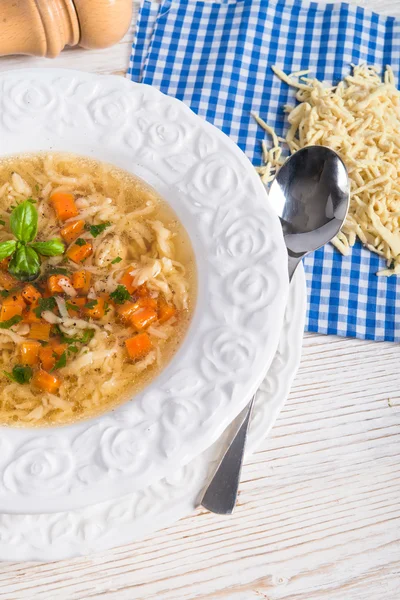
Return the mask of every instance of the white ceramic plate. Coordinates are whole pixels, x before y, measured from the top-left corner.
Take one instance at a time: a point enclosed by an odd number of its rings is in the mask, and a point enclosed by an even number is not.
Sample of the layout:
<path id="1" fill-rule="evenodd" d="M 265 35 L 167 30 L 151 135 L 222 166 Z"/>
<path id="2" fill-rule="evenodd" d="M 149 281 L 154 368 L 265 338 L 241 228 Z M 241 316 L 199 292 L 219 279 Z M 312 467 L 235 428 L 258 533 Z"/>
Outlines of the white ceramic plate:
<path id="1" fill-rule="evenodd" d="M 222 452 L 224 441 L 220 438 L 214 445 L 171 476 L 135 493 L 88 507 L 68 512 L 34 515 L 0 514 L 0 560 L 16 561 L 29 560 L 52 561 L 88 554 L 125 544 L 144 537 L 161 528 L 169 525 L 178 519 L 193 512 L 209 474 L 213 472 L 216 459 Z M 304 271 L 300 267 L 293 280 L 291 287 L 278 349 L 270 368 L 257 394 L 247 446 L 248 453 L 253 452 L 270 430 L 287 397 L 300 360 L 305 315 L 306 293 Z"/>
<path id="2" fill-rule="evenodd" d="M 211 445 L 245 405 L 262 380 L 277 348 L 287 294 L 286 252 L 278 219 L 270 208 L 264 188 L 247 158 L 229 138 L 197 116 L 181 102 L 162 94 L 154 88 L 116 77 L 53 69 L 33 69 L 2 73 L 0 77 L 0 155 L 51 149 L 69 151 L 111 162 L 140 176 L 156 188 L 175 210 L 190 235 L 197 260 L 199 293 L 195 312 L 188 335 L 177 354 L 160 376 L 132 401 L 104 416 L 71 426 L 30 430 L 0 428 L 0 510 L 8 512 L 47 512 L 65 510 L 101 501 L 143 488 L 173 472 Z"/>

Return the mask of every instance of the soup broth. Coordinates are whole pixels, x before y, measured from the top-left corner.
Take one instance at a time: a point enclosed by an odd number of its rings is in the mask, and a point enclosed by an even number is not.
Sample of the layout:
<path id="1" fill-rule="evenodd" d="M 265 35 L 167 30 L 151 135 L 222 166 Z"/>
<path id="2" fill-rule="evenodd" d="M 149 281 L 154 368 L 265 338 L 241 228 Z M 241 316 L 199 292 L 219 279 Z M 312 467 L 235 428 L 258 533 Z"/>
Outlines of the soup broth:
<path id="1" fill-rule="evenodd" d="M 188 327 L 193 308 L 195 292 L 195 260 L 188 236 L 171 208 L 142 180 L 113 166 L 70 154 L 49 153 L 5 158 L 0 163 L 0 425 L 29 426 L 63 424 L 98 415 L 131 398 L 165 366 L 178 347 Z"/>

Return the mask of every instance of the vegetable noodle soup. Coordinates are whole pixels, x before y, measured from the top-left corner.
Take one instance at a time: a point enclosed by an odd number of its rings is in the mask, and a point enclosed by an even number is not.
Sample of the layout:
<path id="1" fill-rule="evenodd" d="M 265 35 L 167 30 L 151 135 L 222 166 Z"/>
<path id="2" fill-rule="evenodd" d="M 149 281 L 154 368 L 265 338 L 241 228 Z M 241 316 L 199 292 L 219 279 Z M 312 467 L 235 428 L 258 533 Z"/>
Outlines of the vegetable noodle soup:
<path id="1" fill-rule="evenodd" d="M 188 236 L 172 210 L 141 180 L 110 165 L 68 154 L 55 153 L 19 156 L 0 160 L 0 424 L 27 426 L 70 423 L 80 419 L 95 416 L 127 400 L 160 371 L 175 352 L 187 329 L 193 307 L 195 287 L 195 261 Z"/>

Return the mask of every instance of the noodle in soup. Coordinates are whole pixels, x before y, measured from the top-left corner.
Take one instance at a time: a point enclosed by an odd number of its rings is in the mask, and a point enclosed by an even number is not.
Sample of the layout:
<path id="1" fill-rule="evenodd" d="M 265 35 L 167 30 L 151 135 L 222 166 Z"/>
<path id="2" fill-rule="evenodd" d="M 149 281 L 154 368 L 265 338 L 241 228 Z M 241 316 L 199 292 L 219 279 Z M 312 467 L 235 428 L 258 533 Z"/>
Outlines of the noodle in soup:
<path id="1" fill-rule="evenodd" d="M 194 304 L 195 268 L 193 252 L 186 232 L 169 206 L 142 180 L 108 164 L 68 154 L 47 153 L 5 158 L 0 163 L 0 424 L 27 426 L 63 424 L 98 415 L 130 398 L 156 375 L 166 364 L 178 347 L 187 329 Z"/>

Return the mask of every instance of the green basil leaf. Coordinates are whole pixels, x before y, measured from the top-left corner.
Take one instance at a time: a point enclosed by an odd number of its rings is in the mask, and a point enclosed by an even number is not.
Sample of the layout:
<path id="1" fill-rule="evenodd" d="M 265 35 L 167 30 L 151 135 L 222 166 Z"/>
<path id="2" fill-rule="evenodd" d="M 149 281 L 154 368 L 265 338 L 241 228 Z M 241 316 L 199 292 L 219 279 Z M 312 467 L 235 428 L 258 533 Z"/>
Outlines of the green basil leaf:
<path id="1" fill-rule="evenodd" d="M 6 321 L 0 322 L 0 329 L 9 329 L 14 325 L 18 323 L 22 320 L 22 317 L 20 315 L 16 315 Z"/>
<path id="2" fill-rule="evenodd" d="M 12 233 L 16 236 L 19 241 L 26 242 L 30 242 L 34 240 L 37 234 L 38 224 L 38 214 L 36 208 L 28 199 L 17 206 L 12 212 L 10 216 L 10 226 Z"/>
<path id="3" fill-rule="evenodd" d="M 31 379 L 33 375 L 33 369 L 29 366 L 19 365 L 15 365 L 12 370 L 12 373 L 7 373 L 9 372 L 3 371 L 3 372 L 10 380 L 22 384 L 28 383 Z"/>
<path id="4" fill-rule="evenodd" d="M 0 243 L 0 260 L 2 260 L 8 257 L 15 252 L 17 244 L 18 243 L 14 240 L 11 240 Z"/>
<path id="5" fill-rule="evenodd" d="M 30 281 L 34 279 L 39 275 L 40 269 L 40 260 L 38 255 L 33 248 L 23 245 L 18 245 L 9 265 L 8 269 L 11 274 L 21 281 Z"/>
<path id="6" fill-rule="evenodd" d="M 43 242 L 37 242 L 30 244 L 30 247 L 34 249 L 38 254 L 45 256 L 54 256 L 63 255 L 65 248 L 64 243 L 59 239 L 54 239 Z"/>

